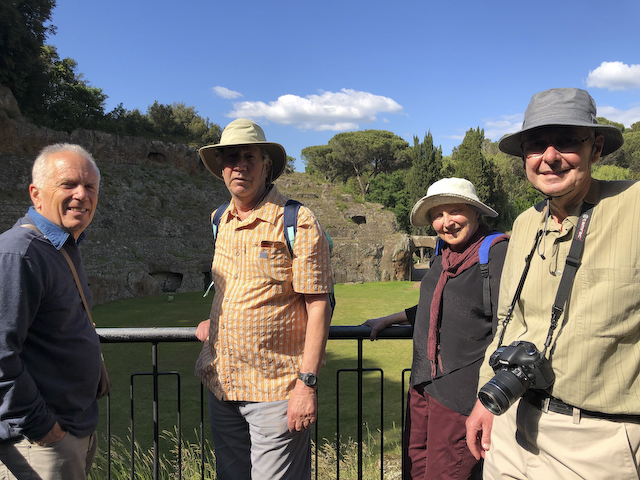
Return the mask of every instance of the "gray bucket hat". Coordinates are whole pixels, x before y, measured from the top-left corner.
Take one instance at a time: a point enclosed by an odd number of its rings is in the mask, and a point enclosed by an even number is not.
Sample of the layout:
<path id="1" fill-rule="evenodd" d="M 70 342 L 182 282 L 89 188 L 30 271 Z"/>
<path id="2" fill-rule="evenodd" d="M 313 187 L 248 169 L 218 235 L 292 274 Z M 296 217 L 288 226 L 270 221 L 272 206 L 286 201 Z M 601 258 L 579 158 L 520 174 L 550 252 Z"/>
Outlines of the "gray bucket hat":
<path id="1" fill-rule="evenodd" d="M 410 217 L 411 223 L 415 226 L 425 226 L 431 223 L 429 212 L 434 207 L 446 204 L 454 204 L 463 203 L 472 206 L 482 214 L 491 217 L 497 217 L 498 213 L 494 210 L 479 200 L 474 186 L 469 180 L 453 177 L 439 180 L 431 185 L 427 191 L 427 195 L 418 201 L 413 208 Z"/>
<path id="2" fill-rule="evenodd" d="M 533 96 L 525 113 L 523 126 L 520 131 L 503 137 L 499 143 L 499 149 L 508 154 L 516 156 L 522 156 L 521 147 L 524 133 L 541 127 L 556 126 L 587 127 L 595 129 L 596 133 L 604 136 L 603 156 L 613 152 L 622 146 L 624 141 L 621 131 L 614 126 L 606 125 L 599 125 L 596 118 L 596 103 L 586 90 L 572 88 L 556 88 L 537 93 Z"/>
<path id="3" fill-rule="evenodd" d="M 233 121 L 226 126 L 221 135 L 220 143 L 214 145 L 210 145 L 200 148 L 199 154 L 206 168 L 215 176 L 222 180 L 222 169 L 219 156 L 220 151 L 227 147 L 250 146 L 257 146 L 267 151 L 272 161 L 271 176 L 272 181 L 279 177 L 283 173 L 286 163 L 286 150 L 279 144 L 271 142 L 267 142 L 264 132 L 258 124 L 248 119 L 239 118 Z"/>

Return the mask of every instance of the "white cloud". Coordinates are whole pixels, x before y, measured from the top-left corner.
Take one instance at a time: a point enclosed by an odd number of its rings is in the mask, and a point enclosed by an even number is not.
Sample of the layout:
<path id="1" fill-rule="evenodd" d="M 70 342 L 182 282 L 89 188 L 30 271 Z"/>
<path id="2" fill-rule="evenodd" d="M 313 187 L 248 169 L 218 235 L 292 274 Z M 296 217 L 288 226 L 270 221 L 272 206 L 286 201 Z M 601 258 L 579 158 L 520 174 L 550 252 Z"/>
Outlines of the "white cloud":
<path id="1" fill-rule="evenodd" d="M 281 96 L 276 100 L 268 103 L 257 101 L 245 101 L 234 104 L 234 110 L 227 114 L 228 117 L 235 118 L 245 117 L 254 119 L 263 118 L 278 124 L 294 125 L 299 129 L 322 131 L 326 130 L 339 131 L 358 129 L 361 122 L 367 124 L 375 122 L 379 113 L 402 113 L 403 107 L 390 98 L 366 92 L 358 91 L 351 89 L 343 89 L 339 92 L 322 92 L 317 95 L 309 95 L 305 97 L 289 94 Z"/>
<path id="2" fill-rule="evenodd" d="M 601 65 L 594 70 L 589 72 L 586 82 L 587 87 L 604 88 L 611 90 L 624 90 L 640 88 L 640 65 L 627 65 L 619 61 L 613 62 L 602 62 Z"/>
<path id="3" fill-rule="evenodd" d="M 495 141 L 499 141 L 505 134 L 516 132 L 522 128 L 523 114 L 518 114 L 514 115 L 504 115 L 497 119 L 484 119 L 484 126 L 485 138 Z"/>
<path id="4" fill-rule="evenodd" d="M 640 105 L 636 105 L 627 110 L 620 110 L 614 107 L 607 106 L 599 107 L 597 110 L 597 116 L 604 117 L 609 120 L 625 125 L 625 127 L 630 127 L 634 123 L 640 121 Z"/>
<path id="5" fill-rule="evenodd" d="M 231 90 L 221 86 L 216 86 L 212 88 L 213 91 L 216 95 L 226 99 L 233 99 L 238 98 L 243 96 L 241 93 Z"/>

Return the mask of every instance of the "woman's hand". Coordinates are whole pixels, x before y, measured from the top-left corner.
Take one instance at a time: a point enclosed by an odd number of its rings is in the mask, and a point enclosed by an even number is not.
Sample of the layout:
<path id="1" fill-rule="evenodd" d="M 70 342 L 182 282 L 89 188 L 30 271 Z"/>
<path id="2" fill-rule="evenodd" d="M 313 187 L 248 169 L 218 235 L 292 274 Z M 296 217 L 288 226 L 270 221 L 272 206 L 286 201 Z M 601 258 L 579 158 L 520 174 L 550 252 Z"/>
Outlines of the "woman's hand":
<path id="1" fill-rule="evenodd" d="M 371 319 L 366 320 L 361 326 L 367 326 L 371 328 L 370 340 L 372 341 L 376 340 L 379 332 L 390 326 L 394 324 L 409 324 L 405 310 L 398 312 L 382 317 Z"/>

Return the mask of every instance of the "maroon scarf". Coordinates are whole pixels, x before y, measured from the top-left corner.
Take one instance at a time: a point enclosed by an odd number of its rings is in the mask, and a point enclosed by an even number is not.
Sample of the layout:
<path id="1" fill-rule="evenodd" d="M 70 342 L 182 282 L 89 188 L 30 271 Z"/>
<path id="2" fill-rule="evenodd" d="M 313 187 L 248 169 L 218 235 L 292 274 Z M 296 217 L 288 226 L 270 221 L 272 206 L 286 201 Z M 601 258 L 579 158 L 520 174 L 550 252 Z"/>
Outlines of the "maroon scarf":
<path id="1" fill-rule="evenodd" d="M 464 251 L 460 252 L 455 252 L 448 248 L 442 249 L 442 271 L 435 288 L 430 307 L 430 319 L 427 354 L 431 365 L 431 378 L 435 378 L 437 370 L 437 365 L 440 364 L 440 368 L 444 373 L 440 352 L 441 311 L 442 297 L 443 291 L 448 279 L 457 276 L 479 262 L 479 249 L 485 237 L 491 230 L 486 224 L 481 223 L 478 229 L 472 237 Z"/>

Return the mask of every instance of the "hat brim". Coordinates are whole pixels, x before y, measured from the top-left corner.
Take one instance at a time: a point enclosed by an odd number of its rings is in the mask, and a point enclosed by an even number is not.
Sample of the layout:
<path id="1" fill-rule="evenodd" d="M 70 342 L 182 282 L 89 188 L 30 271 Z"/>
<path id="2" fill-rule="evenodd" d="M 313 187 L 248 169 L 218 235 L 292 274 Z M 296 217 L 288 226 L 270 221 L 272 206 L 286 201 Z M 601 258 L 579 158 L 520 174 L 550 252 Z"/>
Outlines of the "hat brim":
<path id="1" fill-rule="evenodd" d="M 437 194 L 439 195 L 426 196 L 417 202 L 413 208 L 410 216 L 411 224 L 415 226 L 426 226 L 432 224 L 428 213 L 434 207 L 447 204 L 454 204 L 463 203 L 472 206 L 482 214 L 494 218 L 498 216 L 498 213 L 490 207 L 481 202 L 469 198 L 465 196 L 450 194 Z"/>
<path id="2" fill-rule="evenodd" d="M 526 133 L 541 129 L 552 127 L 586 127 L 595 130 L 597 134 L 602 134 L 604 138 L 603 150 L 601 156 L 607 155 L 617 150 L 623 145 L 624 141 L 621 131 L 614 126 L 608 125 L 599 125 L 591 123 L 582 123 L 578 122 L 564 123 L 557 122 L 550 124 L 533 126 L 512 134 L 507 135 L 500 140 L 498 146 L 501 151 L 513 156 L 522 157 L 522 152 L 521 148 L 524 137 Z"/>
<path id="3" fill-rule="evenodd" d="M 277 179 L 284 171 L 286 163 L 286 150 L 279 144 L 271 142 L 252 142 L 241 144 L 227 144 L 223 145 L 219 144 L 205 146 L 199 149 L 199 154 L 206 168 L 216 177 L 223 180 L 221 162 L 220 164 L 218 153 L 222 149 L 230 147 L 256 146 L 267 151 L 272 161 L 272 172 L 271 181 Z"/>

